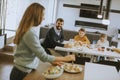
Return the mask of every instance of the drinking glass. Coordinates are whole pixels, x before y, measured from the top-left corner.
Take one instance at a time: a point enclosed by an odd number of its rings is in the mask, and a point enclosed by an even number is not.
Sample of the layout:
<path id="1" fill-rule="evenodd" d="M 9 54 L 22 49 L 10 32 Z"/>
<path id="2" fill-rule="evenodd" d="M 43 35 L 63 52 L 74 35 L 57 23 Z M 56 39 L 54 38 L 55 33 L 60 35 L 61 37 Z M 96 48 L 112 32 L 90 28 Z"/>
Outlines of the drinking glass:
<path id="1" fill-rule="evenodd" d="M 92 44 L 92 48 L 95 48 L 96 42 L 97 44 L 96 40 L 93 40 Z"/>
<path id="2" fill-rule="evenodd" d="M 86 50 L 87 44 L 83 44 L 82 46 L 82 50 Z"/>
<path id="3" fill-rule="evenodd" d="M 69 43 L 71 46 L 72 48 L 74 45 L 74 39 L 69 39 Z"/>

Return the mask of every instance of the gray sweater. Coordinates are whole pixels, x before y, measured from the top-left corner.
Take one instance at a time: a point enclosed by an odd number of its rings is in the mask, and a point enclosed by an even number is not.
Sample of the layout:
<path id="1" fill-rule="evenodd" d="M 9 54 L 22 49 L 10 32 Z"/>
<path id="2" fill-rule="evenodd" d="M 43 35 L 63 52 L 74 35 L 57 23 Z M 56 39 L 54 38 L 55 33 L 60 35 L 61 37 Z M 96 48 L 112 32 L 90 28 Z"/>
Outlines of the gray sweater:
<path id="1" fill-rule="evenodd" d="M 32 69 L 36 69 L 39 62 L 38 59 L 39 59 L 44 62 L 51 62 L 55 60 L 55 57 L 50 55 L 46 54 L 45 50 L 43 48 L 40 43 L 39 38 L 36 33 L 36 32 L 32 27 L 30 30 L 25 33 L 20 42 L 15 51 L 14 59 L 14 63 L 17 68 L 24 72 L 29 72 L 27 73 L 31 72 Z"/>

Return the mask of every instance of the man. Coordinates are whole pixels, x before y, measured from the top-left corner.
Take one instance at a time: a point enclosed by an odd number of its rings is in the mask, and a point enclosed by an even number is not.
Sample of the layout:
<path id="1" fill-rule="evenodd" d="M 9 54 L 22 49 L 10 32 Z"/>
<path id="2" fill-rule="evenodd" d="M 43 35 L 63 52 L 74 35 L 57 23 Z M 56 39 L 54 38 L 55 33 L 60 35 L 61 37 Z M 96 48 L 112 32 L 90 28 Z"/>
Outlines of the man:
<path id="1" fill-rule="evenodd" d="M 50 28 L 51 29 L 47 32 L 46 37 L 42 45 L 43 45 L 43 46 L 48 54 L 51 54 L 49 50 L 46 48 L 55 48 L 55 46 L 59 46 L 63 47 L 66 45 L 61 43 L 64 41 L 63 29 L 62 29 L 64 22 L 65 21 L 61 18 L 58 18 L 56 21 L 56 23 L 54 27 Z"/>

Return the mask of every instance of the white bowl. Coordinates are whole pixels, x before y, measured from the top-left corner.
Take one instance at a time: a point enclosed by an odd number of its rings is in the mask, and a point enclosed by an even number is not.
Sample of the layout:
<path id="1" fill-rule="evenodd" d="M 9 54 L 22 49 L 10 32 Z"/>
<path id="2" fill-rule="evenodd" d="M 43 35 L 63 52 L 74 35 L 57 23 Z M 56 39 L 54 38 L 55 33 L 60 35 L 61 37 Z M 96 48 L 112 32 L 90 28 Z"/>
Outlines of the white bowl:
<path id="1" fill-rule="evenodd" d="M 69 63 L 65 63 L 65 65 L 63 67 L 64 71 L 68 72 L 69 73 L 77 73 L 82 72 L 83 69 L 80 65 L 74 64 L 73 65 Z M 79 71 L 74 70 L 75 66 L 78 70 Z M 70 69 L 69 66 L 70 66 L 74 67 Z M 66 64 L 66 69 L 65 67 Z"/>

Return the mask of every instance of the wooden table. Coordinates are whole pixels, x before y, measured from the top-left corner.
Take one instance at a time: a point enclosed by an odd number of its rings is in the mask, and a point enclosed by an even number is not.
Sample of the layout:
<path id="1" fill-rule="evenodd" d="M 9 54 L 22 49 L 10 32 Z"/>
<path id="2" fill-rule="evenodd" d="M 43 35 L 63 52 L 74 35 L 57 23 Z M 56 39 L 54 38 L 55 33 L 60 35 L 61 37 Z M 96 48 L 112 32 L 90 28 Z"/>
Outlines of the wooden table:
<path id="1" fill-rule="evenodd" d="M 24 80 L 46 80 L 42 74 L 45 70 L 51 66 L 51 64 L 47 63 L 43 63 L 41 61 L 36 71 L 33 71 L 24 78 Z M 58 78 L 54 79 L 55 80 L 85 80 L 83 79 L 84 75 L 84 66 L 81 67 L 83 67 L 83 71 L 81 73 L 73 74 L 65 72 L 62 74 L 63 75 Z"/>

